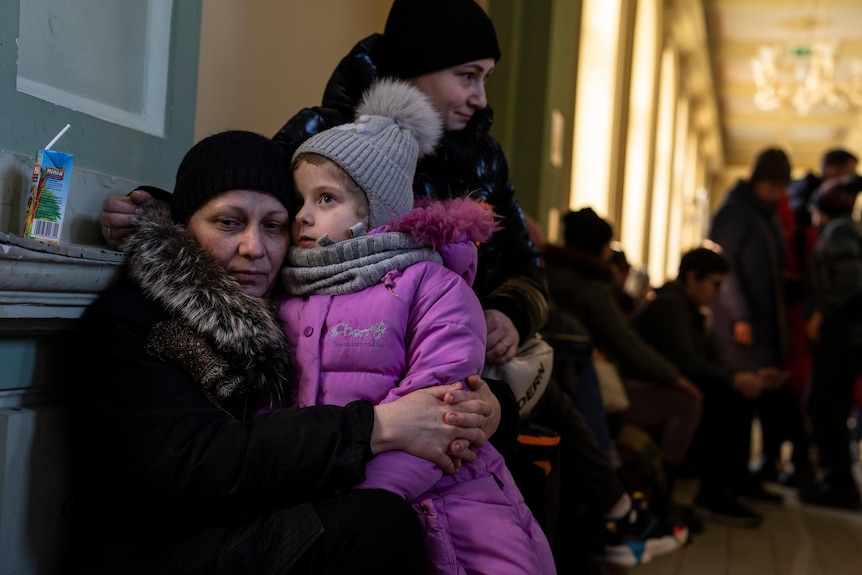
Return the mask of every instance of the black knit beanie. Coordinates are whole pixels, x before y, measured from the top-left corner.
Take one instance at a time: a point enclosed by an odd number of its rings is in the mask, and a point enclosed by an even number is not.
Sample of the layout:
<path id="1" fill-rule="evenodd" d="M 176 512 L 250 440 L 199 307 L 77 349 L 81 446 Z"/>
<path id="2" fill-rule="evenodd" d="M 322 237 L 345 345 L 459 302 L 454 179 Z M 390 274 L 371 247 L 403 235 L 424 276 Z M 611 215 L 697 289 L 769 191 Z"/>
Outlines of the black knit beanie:
<path id="1" fill-rule="evenodd" d="M 611 225 L 597 214 L 592 208 L 587 207 L 577 211 L 570 212 L 564 217 L 565 229 L 565 241 L 567 246 L 581 248 L 597 255 L 601 253 L 603 247 L 611 241 L 613 234 Z"/>
<path id="2" fill-rule="evenodd" d="M 385 26 L 380 57 L 380 63 L 383 74 L 406 79 L 480 59 L 489 58 L 499 61 L 501 55 L 493 23 L 482 8 L 473 0 L 394 0 Z"/>
<path id="3" fill-rule="evenodd" d="M 223 192 L 236 189 L 253 190 L 273 194 L 292 213 L 292 201 L 293 195 L 289 159 L 285 151 L 273 141 L 259 134 L 245 131 L 226 131 L 208 137 L 195 144 L 184 157 L 178 169 L 171 204 L 171 216 L 176 223 L 185 224 L 190 216 L 206 201 Z"/>
<path id="4" fill-rule="evenodd" d="M 752 165 L 751 174 L 749 178 L 750 183 L 764 182 L 788 185 L 791 180 L 791 167 L 789 159 L 787 155 L 783 150 L 776 148 L 769 148 L 760 152 L 755 158 Z"/>

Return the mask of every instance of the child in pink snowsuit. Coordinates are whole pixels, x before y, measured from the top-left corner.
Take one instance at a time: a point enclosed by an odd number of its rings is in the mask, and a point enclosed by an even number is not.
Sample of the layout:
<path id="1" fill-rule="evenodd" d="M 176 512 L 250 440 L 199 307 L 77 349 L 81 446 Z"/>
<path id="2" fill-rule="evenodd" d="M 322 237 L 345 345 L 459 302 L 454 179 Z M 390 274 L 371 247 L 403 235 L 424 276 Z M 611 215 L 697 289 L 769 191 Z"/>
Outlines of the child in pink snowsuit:
<path id="1" fill-rule="evenodd" d="M 397 80 L 383 80 L 368 90 L 355 122 L 316 134 L 300 146 L 292 159 L 298 206 L 291 232 L 293 243 L 282 275 L 290 295 L 278 309 L 297 372 L 297 406 L 324 404 L 344 405 L 359 398 L 382 404 L 423 387 L 462 381 L 483 369 L 487 331 L 481 306 L 471 287 L 477 264 L 476 242 L 485 240 L 495 228 L 494 214 L 477 202 L 462 199 L 428 203 L 414 208 L 412 184 L 418 155 L 432 152 L 442 132 L 441 120 L 420 90 Z M 358 488 L 391 490 L 411 502 L 425 528 L 428 572 L 454 574 L 536 575 L 556 573 L 548 540 L 526 505 L 502 457 L 490 443 L 477 450 L 476 461 L 463 464 L 457 473 L 449 476 L 429 462 L 402 452 L 383 452 L 368 463 L 366 480 Z"/>

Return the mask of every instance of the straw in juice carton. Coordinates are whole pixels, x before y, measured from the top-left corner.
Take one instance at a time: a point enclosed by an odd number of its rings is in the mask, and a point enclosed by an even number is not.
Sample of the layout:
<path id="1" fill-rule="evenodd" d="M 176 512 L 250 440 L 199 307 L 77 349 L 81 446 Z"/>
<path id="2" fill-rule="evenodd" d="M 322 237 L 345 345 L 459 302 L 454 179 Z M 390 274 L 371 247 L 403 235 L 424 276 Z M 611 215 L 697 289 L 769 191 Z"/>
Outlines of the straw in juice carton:
<path id="1" fill-rule="evenodd" d="M 59 243 L 72 172 L 74 155 L 51 150 L 52 145 L 71 127 L 68 123 L 44 149 L 38 151 L 35 159 L 25 221 L 24 237 L 31 238 L 52 243 Z"/>

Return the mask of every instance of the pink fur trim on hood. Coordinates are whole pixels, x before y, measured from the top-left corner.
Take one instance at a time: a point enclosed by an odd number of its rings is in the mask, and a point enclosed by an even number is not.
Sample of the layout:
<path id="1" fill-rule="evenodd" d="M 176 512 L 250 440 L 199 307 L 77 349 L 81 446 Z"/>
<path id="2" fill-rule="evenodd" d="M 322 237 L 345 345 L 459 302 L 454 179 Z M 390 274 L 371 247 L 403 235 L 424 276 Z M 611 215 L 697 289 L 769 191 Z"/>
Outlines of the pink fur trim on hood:
<path id="1" fill-rule="evenodd" d="M 459 198 L 441 201 L 423 199 L 417 199 L 412 211 L 391 224 L 389 231 L 405 233 L 411 235 L 418 243 L 431 246 L 442 256 L 444 265 L 459 275 L 471 286 L 477 273 L 478 253 L 477 243 L 486 241 L 494 231 L 499 230 L 499 218 L 488 206 L 477 200 L 466 198 Z"/>
<path id="2" fill-rule="evenodd" d="M 498 223 L 499 217 L 488 207 L 480 201 L 467 198 L 457 198 L 443 201 L 433 201 L 422 199 L 417 200 L 412 211 L 391 224 L 390 231 L 409 233 L 417 242 L 429 244 L 437 250 L 446 244 L 461 241 L 484 242 L 493 232 L 500 229 Z"/>

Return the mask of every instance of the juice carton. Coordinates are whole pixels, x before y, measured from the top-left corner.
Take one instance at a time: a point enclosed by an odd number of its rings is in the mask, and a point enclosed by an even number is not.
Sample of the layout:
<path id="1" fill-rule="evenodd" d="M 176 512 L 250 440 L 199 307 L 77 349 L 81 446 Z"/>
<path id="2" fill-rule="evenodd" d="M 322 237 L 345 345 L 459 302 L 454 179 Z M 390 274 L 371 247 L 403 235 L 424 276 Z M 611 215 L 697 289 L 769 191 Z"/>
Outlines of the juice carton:
<path id="1" fill-rule="evenodd" d="M 46 242 L 59 244 L 64 215 L 72 173 L 74 155 L 47 149 L 37 151 L 33 170 L 25 220 L 24 237 L 31 238 Z"/>

